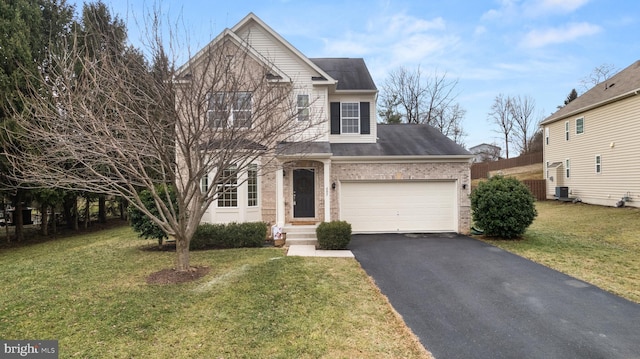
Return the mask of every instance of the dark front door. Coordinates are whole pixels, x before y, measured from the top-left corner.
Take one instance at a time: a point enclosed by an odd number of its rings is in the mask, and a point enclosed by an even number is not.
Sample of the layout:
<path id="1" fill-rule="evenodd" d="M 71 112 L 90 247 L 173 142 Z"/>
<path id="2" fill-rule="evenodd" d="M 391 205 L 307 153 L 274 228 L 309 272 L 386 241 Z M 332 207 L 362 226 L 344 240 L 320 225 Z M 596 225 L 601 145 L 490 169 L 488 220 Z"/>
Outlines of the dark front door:
<path id="1" fill-rule="evenodd" d="M 297 218 L 307 218 L 315 216 L 315 202 L 314 169 L 293 169 L 293 189 L 294 217 Z"/>

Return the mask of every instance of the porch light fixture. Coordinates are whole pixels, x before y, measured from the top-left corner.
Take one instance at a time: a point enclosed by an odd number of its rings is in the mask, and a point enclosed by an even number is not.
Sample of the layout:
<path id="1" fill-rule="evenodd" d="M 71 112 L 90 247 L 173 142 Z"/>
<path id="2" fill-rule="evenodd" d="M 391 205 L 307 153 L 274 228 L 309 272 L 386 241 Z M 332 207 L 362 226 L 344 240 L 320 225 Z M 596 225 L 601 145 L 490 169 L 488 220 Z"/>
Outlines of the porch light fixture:
<path id="1" fill-rule="evenodd" d="M 463 190 L 466 190 L 467 186 L 467 184 L 463 184 L 462 187 Z"/>
<path id="2" fill-rule="evenodd" d="M 334 181 L 331 186 L 334 191 L 336 187 L 336 183 Z"/>

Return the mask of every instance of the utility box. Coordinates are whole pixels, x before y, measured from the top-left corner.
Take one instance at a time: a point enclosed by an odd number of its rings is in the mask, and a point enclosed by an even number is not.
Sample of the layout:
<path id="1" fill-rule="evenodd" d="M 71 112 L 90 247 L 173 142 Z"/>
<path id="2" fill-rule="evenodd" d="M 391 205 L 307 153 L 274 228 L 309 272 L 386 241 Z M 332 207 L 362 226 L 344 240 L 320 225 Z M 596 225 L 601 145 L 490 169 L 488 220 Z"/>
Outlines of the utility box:
<path id="1" fill-rule="evenodd" d="M 556 187 L 555 188 L 555 197 L 558 198 L 568 198 L 569 196 L 569 191 L 568 187 L 564 186 L 558 186 Z"/>

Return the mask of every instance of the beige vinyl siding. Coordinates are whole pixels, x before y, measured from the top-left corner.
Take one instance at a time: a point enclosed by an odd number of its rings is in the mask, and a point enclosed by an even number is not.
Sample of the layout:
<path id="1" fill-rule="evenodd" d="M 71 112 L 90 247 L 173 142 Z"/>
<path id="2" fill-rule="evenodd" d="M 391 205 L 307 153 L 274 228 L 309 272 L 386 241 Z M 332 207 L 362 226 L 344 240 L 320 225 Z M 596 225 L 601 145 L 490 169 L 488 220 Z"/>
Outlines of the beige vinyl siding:
<path id="1" fill-rule="evenodd" d="M 307 93 L 311 104 L 310 111 L 313 122 L 318 122 L 318 126 L 309 129 L 304 132 L 300 138 L 294 139 L 300 141 L 311 139 L 318 141 L 328 141 L 328 136 L 327 125 L 328 121 L 327 96 L 328 91 L 326 85 L 320 86 L 314 86 L 311 77 L 320 75 L 288 48 L 260 26 L 254 24 L 250 24 L 237 32 L 238 36 L 247 42 L 267 59 L 275 64 L 275 66 L 289 76 L 294 83 L 294 93 Z"/>
<path id="2" fill-rule="evenodd" d="M 558 121 L 545 126 L 549 128 L 549 144 L 544 146 L 545 162 L 563 162 L 562 170 L 558 174 L 566 172 L 564 165 L 566 158 L 571 160 L 571 178 L 554 178 L 554 182 L 547 180 L 549 199 L 555 192 L 555 186 L 569 186 L 570 197 L 576 197 L 587 203 L 606 205 L 613 205 L 629 192 L 632 201 L 627 203 L 628 206 L 640 207 L 640 96 L 635 96 Z M 577 118 L 584 118 L 584 132 L 578 135 L 574 132 Z M 602 171 L 599 175 L 595 170 L 595 155 L 601 155 Z M 569 121 L 570 139 L 565 141 L 565 121 Z"/>

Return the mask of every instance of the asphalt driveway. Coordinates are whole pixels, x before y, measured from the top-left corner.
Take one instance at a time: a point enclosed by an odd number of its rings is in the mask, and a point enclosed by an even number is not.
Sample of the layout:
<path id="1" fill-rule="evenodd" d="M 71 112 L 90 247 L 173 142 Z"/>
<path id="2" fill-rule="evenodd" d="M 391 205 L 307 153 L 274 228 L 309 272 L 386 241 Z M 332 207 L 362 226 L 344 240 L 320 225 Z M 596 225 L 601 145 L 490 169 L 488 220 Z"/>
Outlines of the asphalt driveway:
<path id="1" fill-rule="evenodd" d="M 469 237 L 454 235 L 416 235 L 386 234 L 382 235 L 354 235 L 349 247 L 366 272 L 370 275 L 423 344 L 438 359 L 457 358 L 640 358 L 640 305 L 608 293 L 591 285 Z"/>

